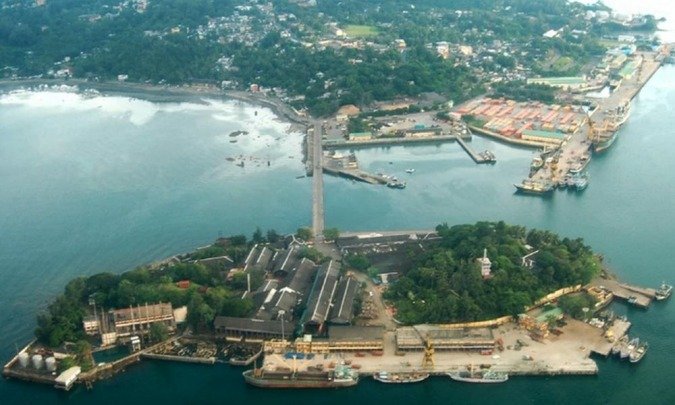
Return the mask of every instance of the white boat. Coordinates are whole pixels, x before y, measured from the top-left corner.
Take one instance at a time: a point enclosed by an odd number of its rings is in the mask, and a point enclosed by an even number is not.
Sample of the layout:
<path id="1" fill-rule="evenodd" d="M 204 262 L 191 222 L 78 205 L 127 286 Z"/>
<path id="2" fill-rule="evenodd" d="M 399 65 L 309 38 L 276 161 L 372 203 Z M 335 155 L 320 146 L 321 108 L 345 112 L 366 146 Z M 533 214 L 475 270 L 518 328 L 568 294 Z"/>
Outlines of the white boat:
<path id="1" fill-rule="evenodd" d="M 632 363 L 636 363 L 640 361 L 644 356 L 645 355 L 648 348 L 648 345 L 645 341 L 644 343 L 640 343 L 629 355 L 629 361 Z"/>
<path id="2" fill-rule="evenodd" d="M 670 297 L 672 293 L 673 287 L 672 285 L 666 284 L 664 281 L 656 291 L 655 294 L 655 298 L 658 300 L 664 300 Z"/>
<path id="3" fill-rule="evenodd" d="M 408 168 L 410 169 L 406 169 L 405 171 L 410 174 L 415 172 L 415 169 L 413 168 Z"/>
<path id="4" fill-rule="evenodd" d="M 498 372 L 490 370 L 475 370 L 471 366 L 468 371 L 451 372 L 446 374 L 453 380 L 462 382 L 479 383 L 501 383 L 508 380 L 508 374 L 503 372 Z"/>

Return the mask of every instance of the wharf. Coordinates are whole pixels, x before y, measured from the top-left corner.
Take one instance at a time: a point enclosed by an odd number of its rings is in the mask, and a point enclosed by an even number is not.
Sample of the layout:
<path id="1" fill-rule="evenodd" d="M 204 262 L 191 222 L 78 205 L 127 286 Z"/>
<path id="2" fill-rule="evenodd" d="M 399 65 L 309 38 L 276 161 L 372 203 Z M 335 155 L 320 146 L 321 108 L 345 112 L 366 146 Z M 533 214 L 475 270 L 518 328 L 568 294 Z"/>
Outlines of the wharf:
<path id="1" fill-rule="evenodd" d="M 215 364 L 217 358 L 213 357 L 204 358 L 200 357 L 183 356 L 177 355 L 171 355 L 152 353 L 144 353 L 140 356 L 144 359 L 149 359 L 170 361 L 179 362 L 189 363 L 206 364 Z"/>
<path id="2" fill-rule="evenodd" d="M 356 169 L 338 169 L 324 166 L 323 171 L 329 174 L 336 175 L 355 180 L 372 184 L 387 184 L 390 180 L 381 175 L 377 175 L 369 173 Z"/>
<path id="3" fill-rule="evenodd" d="M 611 96 L 605 99 L 596 99 L 597 107 L 589 114 L 589 118 L 581 126 L 578 131 L 568 135 L 562 146 L 558 148 L 555 154 L 554 164 L 547 164 L 530 176 L 531 180 L 546 183 L 560 184 L 569 170 L 579 164 L 581 157 L 586 155 L 590 152 L 592 145 L 591 139 L 602 123 L 606 121 L 606 111 L 613 111 L 631 101 L 655 73 L 661 65 L 662 61 L 656 52 L 641 52 L 635 56 L 642 58 L 642 63 L 633 76 L 625 79 L 619 88 L 613 92 Z"/>
<path id="4" fill-rule="evenodd" d="M 590 348 L 592 352 L 606 357 L 610 354 L 611 350 L 617 343 L 628 331 L 631 325 L 629 321 L 621 319 L 615 319 L 612 324 L 607 330 L 605 334 L 606 339 L 603 341 L 599 341 Z"/>
<path id="5" fill-rule="evenodd" d="M 641 308 L 648 308 L 655 296 L 656 289 L 639 287 L 619 282 L 615 280 L 599 280 L 592 283 L 600 287 L 612 292 L 615 297 L 628 301 L 631 304 Z"/>
<path id="6" fill-rule="evenodd" d="M 475 163 L 479 164 L 492 163 L 497 162 L 494 156 L 491 152 L 487 151 L 480 153 L 475 152 L 460 136 L 457 136 L 456 139 L 459 144 L 467 153 L 471 157 Z"/>
<path id="7" fill-rule="evenodd" d="M 510 375 L 537 376 L 568 375 L 594 375 L 598 373 L 598 367 L 594 360 L 590 358 L 591 349 L 599 343 L 607 342 L 603 330 L 583 322 L 571 319 L 562 329 L 563 333 L 558 336 L 553 336 L 541 342 L 532 339 L 528 331 L 511 322 L 493 329 L 494 336 L 503 342 L 504 351 L 495 350 L 486 355 L 476 351 L 446 350 L 436 349 L 433 358 L 433 366 L 423 367 L 424 352 L 420 351 L 396 351 L 396 332 L 392 331 L 384 332 L 383 352 L 376 354 L 368 352 L 346 352 L 315 356 L 311 359 L 293 360 L 286 359 L 280 354 L 269 354 L 265 356 L 263 367 L 271 369 L 275 368 L 304 370 L 309 367 L 330 368 L 330 363 L 337 364 L 341 361 L 351 364 L 363 376 L 369 376 L 381 371 L 394 372 L 422 371 L 429 374 L 443 376 L 447 373 L 467 369 L 471 366 L 506 372 Z M 521 346 L 518 342 L 526 343 Z"/>
<path id="8" fill-rule="evenodd" d="M 338 140 L 326 140 L 322 141 L 322 147 L 329 149 L 349 148 L 356 147 L 383 146 L 405 144 L 428 143 L 433 143 L 454 141 L 460 138 L 465 138 L 470 139 L 472 135 L 468 134 L 469 135 L 447 135 L 423 137 L 390 137 L 356 141 Z"/>

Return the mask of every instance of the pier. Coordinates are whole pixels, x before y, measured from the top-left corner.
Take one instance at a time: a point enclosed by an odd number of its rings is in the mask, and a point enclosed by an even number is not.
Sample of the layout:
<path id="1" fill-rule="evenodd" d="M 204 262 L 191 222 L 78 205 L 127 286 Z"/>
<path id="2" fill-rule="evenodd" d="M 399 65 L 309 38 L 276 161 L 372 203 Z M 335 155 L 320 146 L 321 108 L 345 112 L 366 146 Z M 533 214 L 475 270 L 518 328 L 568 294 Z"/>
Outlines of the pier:
<path id="1" fill-rule="evenodd" d="M 645 288 L 631 285 L 608 279 L 595 282 L 593 284 L 600 288 L 602 288 L 612 292 L 615 297 L 626 301 L 630 304 L 644 309 L 648 308 L 655 296 L 656 290 L 651 288 Z"/>
<path id="2" fill-rule="evenodd" d="M 461 136 L 456 136 L 456 139 L 459 144 L 467 153 L 471 157 L 475 163 L 479 164 L 492 163 L 496 162 L 496 159 L 492 153 L 488 151 L 485 151 L 479 154 L 472 149 Z"/>
<path id="3" fill-rule="evenodd" d="M 307 135 L 312 137 L 312 149 L 308 151 L 308 156 L 311 155 L 312 173 L 313 177 L 312 198 L 312 231 L 316 243 L 323 243 L 323 233 L 325 228 L 324 215 L 324 208 L 325 210 L 324 199 L 323 165 L 322 161 L 323 157 L 322 143 L 321 142 L 323 132 L 323 128 L 320 121 L 315 120 L 313 124 L 313 131 Z"/>

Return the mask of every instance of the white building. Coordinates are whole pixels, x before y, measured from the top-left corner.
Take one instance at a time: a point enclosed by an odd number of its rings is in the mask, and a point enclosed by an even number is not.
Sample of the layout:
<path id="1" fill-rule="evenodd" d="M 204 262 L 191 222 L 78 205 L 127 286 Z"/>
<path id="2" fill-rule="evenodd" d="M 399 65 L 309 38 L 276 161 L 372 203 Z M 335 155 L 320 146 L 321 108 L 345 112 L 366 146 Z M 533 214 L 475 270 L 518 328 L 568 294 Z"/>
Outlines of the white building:
<path id="1" fill-rule="evenodd" d="M 482 258 L 478 258 L 477 260 L 481 265 L 481 274 L 484 279 L 486 279 L 491 277 L 491 262 L 489 258 L 487 256 L 487 249 L 484 249 L 484 255 Z"/>

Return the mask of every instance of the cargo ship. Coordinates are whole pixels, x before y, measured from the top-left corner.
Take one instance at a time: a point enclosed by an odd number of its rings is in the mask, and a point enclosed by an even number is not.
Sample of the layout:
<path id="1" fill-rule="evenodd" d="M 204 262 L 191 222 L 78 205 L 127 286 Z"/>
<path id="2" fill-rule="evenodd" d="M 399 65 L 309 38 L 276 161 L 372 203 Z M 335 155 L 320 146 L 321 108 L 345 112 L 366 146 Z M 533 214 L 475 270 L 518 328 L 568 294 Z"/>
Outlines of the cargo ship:
<path id="1" fill-rule="evenodd" d="M 607 127 L 607 131 L 602 134 L 599 134 L 593 141 L 592 145 L 594 153 L 600 153 L 611 147 L 617 138 L 619 129 L 627 120 L 630 115 L 630 110 L 631 104 L 627 101 L 624 105 L 616 107 L 616 108 L 608 112 L 608 117 L 610 121 Z"/>
<path id="2" fill-rule="evenodd" d="M 374 374 L 373 377 L 375 380 L 384 383 L 414 383 L 421 382 L 427 379 L 430 375 L 429 373 L 405 372 L 392 372 L 382 371 Z"/>
<path id="3" fill-rule="evenodd" d="M 518 192 L 529 194 L 534 194 L 541 195 L 546 194 L 554 190 L 552 183 L 548 182 L 539 182 L 527 179 L 520 184 L 514 184 Z"/>
<path id="4" fill-rule="evenodd" d="M 334 370 L 320 371 L 302 371 L 280 370 L 270 371 L 256 368 L 242 372 L 246 383 L 259 388 L 282 389 L 332 388 L 340 388 L 349 387 L 357 385 L 359 377 L 357 372 L 347 365 L 341 364 L 336 366 Z"/>
<path id="5" fill-rule="evenodd" d="M 500 383 L 504 382 L 508 380 L 508 374 L 501 372 L 497 372 L 489 370 L 485 371 L 476 371 L 471 368 L 469 371 L 460 371 L 452 373 L 446 373 L 452 380 L 463 382 L 478 383 Z"/>

